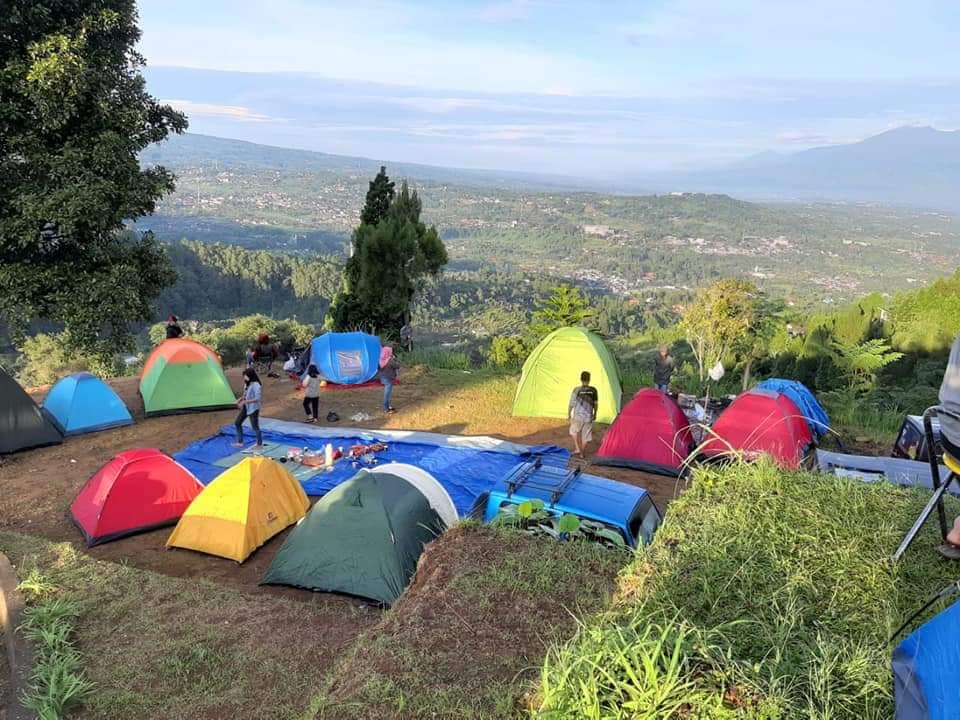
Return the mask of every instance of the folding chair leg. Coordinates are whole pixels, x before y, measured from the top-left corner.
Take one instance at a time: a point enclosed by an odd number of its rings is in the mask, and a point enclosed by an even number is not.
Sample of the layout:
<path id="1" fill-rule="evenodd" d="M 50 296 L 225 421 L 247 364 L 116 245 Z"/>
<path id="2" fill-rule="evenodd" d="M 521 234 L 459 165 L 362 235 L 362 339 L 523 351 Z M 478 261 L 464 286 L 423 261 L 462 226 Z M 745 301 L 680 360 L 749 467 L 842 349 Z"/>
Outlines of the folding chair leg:
<path id="1" fill-rule="evenodd" d="M 893 556 L 894 561 L 899 560 L 915 538 L 928 518 L 935 508 L 942 508 L 942 500 L 955 476 L 951 472 L 943 483 L 933 494 L 922 512 L 906 535 Z"/>

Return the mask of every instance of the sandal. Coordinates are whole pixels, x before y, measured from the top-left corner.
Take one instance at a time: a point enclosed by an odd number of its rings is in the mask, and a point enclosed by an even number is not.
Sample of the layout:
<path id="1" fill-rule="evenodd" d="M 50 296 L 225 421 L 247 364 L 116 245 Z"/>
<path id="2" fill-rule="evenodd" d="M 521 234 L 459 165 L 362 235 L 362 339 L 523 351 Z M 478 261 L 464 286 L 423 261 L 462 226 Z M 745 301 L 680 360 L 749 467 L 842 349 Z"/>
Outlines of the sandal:
<path id="1" fill-rule="evenodd" d="M 960 546 L 947 542 L 946 542 L 938 546 L 937 550 L 944 558 L 955 561 L 960 559 Z"/>

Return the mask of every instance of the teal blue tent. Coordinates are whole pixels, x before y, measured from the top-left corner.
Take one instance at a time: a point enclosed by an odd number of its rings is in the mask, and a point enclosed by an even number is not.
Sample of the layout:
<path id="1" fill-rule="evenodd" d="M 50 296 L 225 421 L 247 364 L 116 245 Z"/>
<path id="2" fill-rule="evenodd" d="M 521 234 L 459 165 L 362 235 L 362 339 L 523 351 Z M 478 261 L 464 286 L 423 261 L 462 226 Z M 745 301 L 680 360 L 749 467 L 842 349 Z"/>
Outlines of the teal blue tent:
<path id="1" fill-rule="evenodd" d="M 64 377 L 52 387 L 44 401 L 43 407 L 63 427 L 67 436 L 92 432 L 133 424 L 133 419 L 127 407 L 115 392 L 102 380 L 87 372 L 81 372 Z"/>

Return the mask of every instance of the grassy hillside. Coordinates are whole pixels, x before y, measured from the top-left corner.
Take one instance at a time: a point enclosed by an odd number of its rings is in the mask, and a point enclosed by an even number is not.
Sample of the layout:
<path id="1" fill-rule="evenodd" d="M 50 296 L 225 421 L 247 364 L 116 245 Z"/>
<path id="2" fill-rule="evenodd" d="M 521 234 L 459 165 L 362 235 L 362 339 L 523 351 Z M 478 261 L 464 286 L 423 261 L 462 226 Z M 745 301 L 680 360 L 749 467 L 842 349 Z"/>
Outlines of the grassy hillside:
<path id="1" fill-rule="evenodd" d="M 690 489 L 674 502 L 649 551 L 639 555 L 619 579 L 618 599 L 608 611 L 587 618 L 574 639 L 557 647 L 547 658 L 534 707 L 537 718 L 618 718 L 781 719 L 886 720 L 893 718 L 889 636 L 933 593 L 952 581 L 954 572 L 932 549 L 937 539 L 932 522 L 901 563 L 893 566 L 888 558 L 924 504 L 923 494 L 880 483 L 872 485 L 820 475 L 780 472 L 768 464 L 698 471 Z"/>

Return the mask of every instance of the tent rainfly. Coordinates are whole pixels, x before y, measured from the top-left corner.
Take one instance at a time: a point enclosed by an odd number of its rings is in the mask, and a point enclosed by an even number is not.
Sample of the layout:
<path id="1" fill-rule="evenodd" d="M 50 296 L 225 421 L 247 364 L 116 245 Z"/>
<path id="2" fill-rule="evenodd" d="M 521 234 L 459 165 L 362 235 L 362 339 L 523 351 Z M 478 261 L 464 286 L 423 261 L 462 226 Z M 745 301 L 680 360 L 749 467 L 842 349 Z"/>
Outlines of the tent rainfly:
<path id="1" fill-rule="evenodd" d="M 242 562 L 255 550 L 276 534 L 303 517 L 310 504 L 301 486 L 282 465 L 266 457 L 254 456 L 241 461 L 210 482 L 186 510 L 167 542 L 167 546 L 185 548 Z"/>
<path id="2" fill-rule="evenodd" d="M 318 501 L 300 524 L 292 531 L 275 557 L 261 584 L 281 584 L 317 590 L 350 594 L 388 605 L 396 601 L 410 582 L 425 544 L 443 532 L 445 524 L 424 493 L 409 481 L 387 472 L 361 472 L 338 486 Z"/>
<path id="3" fill-rule="evenodd" d="M 48 412 L 41 409 L 18 383 L 0 367 L 0 454 L 10 453 L 25 449 L 63 443 L 63 433 L 57 422 Z"/>
<path id="4" fill-rule="evenodd" d="M 513 406 L 513 416 L 567 418 L 571 391 L 578 385 L 581 372 L 585 370 L 591 373 L 591 384 L 599 391 L 597 421 L 611 424 L 620 410 L 622 389 L 618 367 L 610 351 L 599 337 L 586 329 L 577 326 L 557 329 L 541 341 L 524 363 Z"/>

